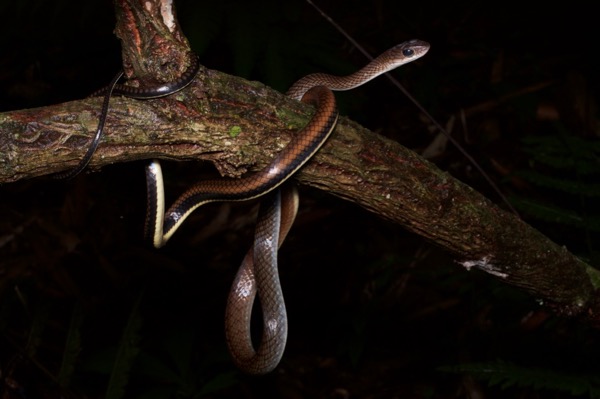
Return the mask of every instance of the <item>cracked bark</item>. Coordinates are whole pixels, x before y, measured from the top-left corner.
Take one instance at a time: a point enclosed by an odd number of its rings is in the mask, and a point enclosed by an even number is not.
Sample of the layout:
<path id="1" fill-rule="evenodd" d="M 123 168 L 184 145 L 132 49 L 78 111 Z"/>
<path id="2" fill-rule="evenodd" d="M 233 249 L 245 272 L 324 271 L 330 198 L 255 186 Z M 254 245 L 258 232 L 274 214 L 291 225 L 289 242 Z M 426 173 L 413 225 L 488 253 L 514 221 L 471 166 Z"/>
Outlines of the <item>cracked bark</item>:
<path id="1" fill-rule="evenodd" d="M 600 305 L 596 289 L 600 281 L 599 272 L 513 215 L 500 209 L 478 193 L 399 144 L 367 130 L 343 117 L 332 136 L 322 149 L 295 177 L 300 183 L 315 187 L 355 203 L 421 236 L 446 250 L 466 268 L 476 267 L 509 284 L 519 287 L 559 314 L 579 317 L 599 326 Z M 247 81 L 212 70 L 201 68 L 194 82 L 181 92 L 166 98 L 144 101 L 118 97 L 112 98 L 103 141 L 89 166 L 94 169 L 113 163 L 152 158 L 207 160 L 213 162 L 224 176 L 235 177 L 264 167 L 310 117 L 310 107 L 292 100 L 259 83 Z M 101 102 L 98 97 L 35 109 L 15 111 L 0 115 L 0 184 L 67 170 L 77 164 L 96 128 Z M 176 26 L 156 22 L 170 16 L 162 1 L 122 1 L 117 2 L 117 32 L 123 42 L 126 73 L 140 77 L 134 84 L 156 81 L 168 81 L 185 69 L 189 55 L 187 42 Z"/>

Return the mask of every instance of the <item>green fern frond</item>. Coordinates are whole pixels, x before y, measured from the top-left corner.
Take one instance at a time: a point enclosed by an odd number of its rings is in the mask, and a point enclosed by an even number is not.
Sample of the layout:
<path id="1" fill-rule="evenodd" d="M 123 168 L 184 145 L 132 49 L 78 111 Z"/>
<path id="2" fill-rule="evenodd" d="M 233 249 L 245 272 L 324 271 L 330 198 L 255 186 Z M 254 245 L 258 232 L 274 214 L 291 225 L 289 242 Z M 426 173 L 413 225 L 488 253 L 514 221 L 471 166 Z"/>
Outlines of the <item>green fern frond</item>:
<path id="1" fill-rule="evenodd" d="M 530 183 L 544 189 L 541 194 L 545 197 L 544 202 L 521 198 L 514 198 L 514 205 L 524 213 L 541 220 L 573 227 L 582 230 L 581 235 L 600 232 L 600 214 L 596 213 L 597 206 L 596 202 L 600 196 L 600 185 L 597 178 L 600 173 L 600 141 L 587 140 L 567 134 L 548 136 L 532 136 L 523 138 L 523 151 L 529 155 L 529 168 L 515 172 L 515 174 Z M 564 209 L 566 203 L 572 204 L 573 209 Z M 587 242 L 592 242 L 588 236 Z M 556 126 L 559 131 L 563 128 Z M 588 250 L 593 251 L 589 245 Z"/>
<path id="2" fill-rule="evenodd" d="M 521 177 L 530 182 L 539 186 L 565 192 L 569 194 L 580 195 L 591 197 L 600 197 L 600 185 L 579 181 L 572 179 L 555 177 L 530 170 L 524 170 L 517 172 L 517 176 Z"/>
<path id="3" fill-rule="evenodd" d="M 596 216 L 588 216 L 584 218 L 576 212 L 553 205 L 539 202 L 532 200 L 519 197 L 512 197 L 511 201 L 518 209 L 531 216 L 544 221 L 567 225 L 579 228 L 585 228 L 591 231 L 600 232 L 600 219 Z"/>
<path id="4" fill-rule="evenodd" d="M 452 373 L 466 373 L 477 379 L 485 381 L 491 386 L 500 386 L 503 390 L 512 387 L 531 388 L 538 390 L 546 390 L 566 392 L 572 395 L 586 395 L 591 398 L 600 398 L 600 371 L 581 373 L 562 371 L 517 365 L 511 362 L 500 360 L 480 363 L 473 363 L 440 367 L 440 371 Z"/>
<path id="5" fill-rule="evenodd" d="M 42 341 L 42 336 L 45 329 L 48 324 L 48 320 L 50 315 L 50 305 L 47 303 L 42 303 L 35 306 L 25 350 L 25 351 L 29 358 L 35 358 L 38 349 Z"/>
<path id="6" fill-rule="evenodd" d="M 573 136 L 549 136 L 545 137 L 526 137 L 522 139 L 524 152 L 529 154 L 533 163 L 551 167 L 557 170 L 569 171 L 582 175 L 594 175 L 600 173 L 600 142 L 596 141 L 589 141 Z"/>
<path id="7" fill-rule="evenodd" d="M 72 313 L 62 361 L 58 375 L 58 382 L 61 387 L 67 387 L 75 370 L 75 363 L 81 351 L 81 329 L 84 319 L 84 315 L 81 304 L 77 303 L 74 308 Z"/>
<path id="8" fill-rule="evenodd" d="M 119 399 L 124 397 L 125 388 L 129 380 L 129 375 L 135 359 L 140 351 L 140 345 L 141 337 L 139 333 L 142 325 L 142 320 L 139 307 L 142 299 L 143 294 L 140 294 L 133 307 L 122 335 L 108 385 L 105 399 Z"/>

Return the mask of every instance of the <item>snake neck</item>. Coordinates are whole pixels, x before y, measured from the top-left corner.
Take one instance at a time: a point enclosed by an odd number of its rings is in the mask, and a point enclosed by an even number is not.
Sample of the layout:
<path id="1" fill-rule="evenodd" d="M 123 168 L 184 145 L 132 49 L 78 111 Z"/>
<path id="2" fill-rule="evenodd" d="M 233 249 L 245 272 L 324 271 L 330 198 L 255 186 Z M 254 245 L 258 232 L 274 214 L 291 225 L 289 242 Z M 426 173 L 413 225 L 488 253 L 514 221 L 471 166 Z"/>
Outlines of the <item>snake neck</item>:
<path id="1" fill-rule="evenodd" d="M 353 89 L 366 83 L 387 71 L 376 68 L 364 68 L 354 73 L 343 77 L 322 73 L 316 73 L 308 75 L 300 79 L 287 91 L 286 95 L 299 101 L 307 90 L 316 86 L 324 86 L 333 91 L 345 91 Z"/>
<path id="2" fill-rule="evenodd" d="M 287 92 L 288 96 L 297 100 L 301 98 L 306 91 L 312 87 L 322 85 L 334 91 L 341 91 L 350 90 L 362 85 L 381 75 L 401 66 L 420 58 L 428 52 L 429 48 L 429 43 L 419 40 L 409 40 L 393 47 L 384 52 L 358 71 L 346 76 L 338 76 L 322 73 L 317 73 L 308 75 L 295 82 Z"/>

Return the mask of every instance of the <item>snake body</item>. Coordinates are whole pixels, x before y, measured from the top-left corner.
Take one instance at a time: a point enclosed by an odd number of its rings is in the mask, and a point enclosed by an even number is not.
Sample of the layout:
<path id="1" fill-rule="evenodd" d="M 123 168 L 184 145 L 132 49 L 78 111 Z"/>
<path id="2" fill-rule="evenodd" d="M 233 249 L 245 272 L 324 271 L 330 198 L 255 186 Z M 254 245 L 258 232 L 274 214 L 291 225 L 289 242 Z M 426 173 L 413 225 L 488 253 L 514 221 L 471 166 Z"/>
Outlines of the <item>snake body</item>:
<path id="1" fill-rule="evenodd" d="M 334 97 L 330 90 L 322 86 L 316 86 L 307 91 L 302 97 L 302 101 L 316 105 L 316 110 L 311 120 L 270 163 L 264 170 L 240 179 L 225 179 L 201 181 L 184 192 L 167 211 L 162 218 L 156 211 L 154 202 L 149 201 L 146 232 L 156 248 L 164 245 L 192 212 L 200 206 L 211 202 L 234 201 L 243 201 L 253 199 L 272 191 L 290 177 L 311 158 L 326 140 L 336 124 L 338 115 Z M 155 191 L 154 187 L 156 179 L 151 170 L 147 173 L 150 191 Z"/>
<path id="2" fill-rule="evenodd" d="M 295 186 L 288 184 L 284 188 L 275 190 L 261 201 L 256 226 L 254 244 L 247 253 L 235 277 L 227 302 L 225 318 L 225 328 L 227 344 L 235 364 L 238 368 L 249 374 L 264 374 L 274 369 L 281 359 L 285 348 L 288 327 L 286 310 L 277 267 L 277 250 L 281 245 L 290 229 L 296 216 L 298 205 L 298 196 Z M 263 331 L 260 344 L 256 350 L 252 344 L 250 326 L 253 304 L 258 291 L 262 307 Z"/>
<path id="3" fill-rule="evenodd" d="M 156 201 L 149 201 L 148 213 L 146 229 L 155 247 L 161 247 L 168 241 L 183 222 L 195 209 L 207 203 L 221 201 L 241 201 L 256 198 L 273 190 L 290 177 L 312 157 L 329 136 L 337 121 L 337 110 L 331 90 L 348 90 L 365 83 L 384 73 L 421 57 L 429 50 L 429 44 L 419 40 L 411 40 L 391 48 L 356 73 L 343 77 L 319 73 L 306 76 L 298 81 L 288 90 L 287 95 L 294 99 L 313 104 L 316 110 L 308 125 L 303 128 L 265 169 L 252 175 L 238 179 L 226 179 L 202 181 L 185 191 L 166 212 L 164 216 L 156 212 Z M 149 190 L 157 192 L 155 188 L 157 181 L 163 177 L 153 176 L 153 168 L 147 171 Z M 162 199 L 160 195 L 150 196 Z"/>
<path id="4" fill-rule="evenodd" d="M 190 64 L 183 74 L 175 80 L 167 83 L 163 83 L 149 87 L 133 87 L 117 83 L 123 75 L 123 70 L 119 71 L 108 85 L 92 93 L 89 97 L 95 97 L 102 96 L 104 97 L 99 119 L 97 130 L 84 155 L 73 169 L 54 175 L 55 179 L 71 179 L 80 173 L 86 168 L 95 152 L 103 135 L 104 127 L 107 117 L 110 99 L 112 95 L 121 95 L 127 97 L 146 100 L 163 97 L 178 92 L 190 84 L 193 80 L 198 72 L 200 65 L 198 57 L 192 54 L 190 58 Z"/>
<path id="5" fill-rule="evenodd" d="M 430 47 L 429 43 L 419 40 L 410 40 L 397 45 L 389 49 L 382 53 L 363 68 L 352 74 L 345 76 L 338 76 L 322 73 L 318 73 L 310 74 L 296 81 L 288 90 L 286 94 L 295 99 L 299 99 L 311 87 L 318 85 L 323 85 L 334 91 L 344 91 L 353 89 L 366 83 L 385 73 L 415 60 L 421 57 L 427 53 Z"/>
<path id="6" fill-rule="evenodd" d="M 267 202 L 261 202 L 253 249 L 248 252 L 239 270 L 230 292 L 226 308 L 225 329 L 228 347 L 234 362 L 240 369 L 251 374 L 263 374 L 271 371 L 277 366 L 284 352 L 287 336 L 287 320 L 283 296 L 278 276 L 276 252 L 286 236 L 295 217 L 297 205 L 297 195 L 295 189 L 286 188 L 279 199 L 278 189 Z M 308 75 L 299 80 L 288 90 L 287 95 L 298 100 L 315 87 L 326 87 L 331 90 L 349 90 L 365 83 L 380 75 L 423 56 L 429 50 L 429 43 L 417 40 L 412 40 L 393 47 L 382 54 L 356 73 L 342 77 L 320 73 Z M 254 350 L 250 334 L 250 323 L 252 308 L 257 291 L 260 299 L 263 316 L 263 331 L 259 348 Z M 275 209 L 281 204 L 282 210 Z"/>
<path id="7" fill-rule="evenodd" d="M 175 93 L 181 90 L 190 84 L 198 73 L 200 66 L 199 58 L 192 53 L 189 58 L 190 63 L 184 72 L 176 79 L 172 81 L 156 85 L 148 86 L 135 87 L 122 84 L 115 84 L 113 90 L 113 94 L 143 100 L 164 97 Z M 90 97 L 100 96 L 105 94 L 110 87 L 109 85 L 93 93 Z M 122 71 L 119 73 L 122 75 Z"/>
<path id="8" fill-rule="evenodd" d="M 192 212 L 203 204 L 220 201 L 243 201 L 267 195 L 260 207 L 253 248 L 249 250 L 239 270 L 229 295 L 226 311 L 226 338 L 234 363 L 244 371 L 253 374 L 263 374 L 274 369 L 282 358 L 287 336 L 287 317 L 277 269 L 277 250 L 285 238 L 295 218 L 297 207 L 297 195 L 294 188 L 280 189 L 282 185 L 315 154 L 327 139 L 337 123 L 338 115 L 335 100 L 331 90 L 349 90 L 365 83 L 384 73 L 421 57 L 429 50 L 429 44 L 417 39 L 400 44 L 385 52 L 356 73 L 343 77 L 319 73 L 306 76 L 295 83 L 286 93 L 289 97 L 314 105 L 316 110 L 311 120 L 264 170 L 240 179 L 210 180 L 197 183 L 183 193 L 165 213 L 163 180 L 160 164 L 157 160 L 151 162 L 146 169 L 148 203 L 145 234 L 155 247 L 163 246 Z M 135 88 L 117 84 L 122 72 L 116 76 L 110 86 L 95 93 L 105 96 L 97 133 L 84 157 L 73 171 L 67 172 L 69 178 L 83 170 L 91 158 L 101 137 L 111 93 L 141 99 L 150 99 L 169 95 L 187 86 L 196 75 L 199 65 L 197 58 L 192 57 L 192 62 L 184 74 L 174 82 L 150 88 Z M 254 349 L 250 335 L 250 321 L 254 299 L 258 292 L 263 312 L 263 335 L 259 349 Z"/>

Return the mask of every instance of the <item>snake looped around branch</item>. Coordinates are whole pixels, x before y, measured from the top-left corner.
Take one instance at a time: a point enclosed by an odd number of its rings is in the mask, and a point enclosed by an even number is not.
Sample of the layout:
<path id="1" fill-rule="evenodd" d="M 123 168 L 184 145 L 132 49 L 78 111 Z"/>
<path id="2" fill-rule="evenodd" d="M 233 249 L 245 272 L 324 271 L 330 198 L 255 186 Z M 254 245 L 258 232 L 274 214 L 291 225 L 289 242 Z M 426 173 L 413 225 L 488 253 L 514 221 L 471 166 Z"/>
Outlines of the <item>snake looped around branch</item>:
<path id="1" fill-rule="evenodd" d="M 163 246 L 172 236 L 190 214 L 199 207 L 210 202 L 241 201 L 257 198 L 274 190 L 287 180 L 311 158 L 325 142 L 335 126 L 338 116 L 334 97 L 330 90 L 350 90 L 367 82 L 382 74 L 422 57 L 429 50 L 429 44 L 419 40 L 411 40 L 389 49 L 356 73 L 343 77 L 319 73 L 309 75 L 297 81 L 286 93 L 290 97 L 314 105 L 315 112 L 308 124 L 295 135 L 289 143 L 271 162 L 263 171 L 237 179 L 223 179 L 202 181 L 188 188 L 162 216 L 156 209 L 155 202 L 159 202 L 158 206 L 164 206 L 164 193 L 161 188 L 162 178 L 159 174 L 161 168 L 154 167 L 148 168 L 148 184 L 150 199 L 146 230 L 148 237 L 156 248 Z"/>
<path id="2" fill-rule="evenodd" d="M 429 44 L 419 40 L 411 40 L 389 49 L 356 73 L 343 77 L 319 73 L 309 75 L 297 81 L 286 93 L 289 97 L 314 105 L 316 110 L 310 122 L 294 136 L 290 142 L 271 162 L 264 170 L 240 179 L 203 180 L 185 191 L 164 214 L 164 194 L 160 169 L 157 164 L 148 168 L 147 176 L 149 200 L 146 234 L 157 248 L 164 245 L 192 212 L 206 203 L 221 201 L 243 201 L 267 195 L 266 199 L 261 202 L 253 246 L 246 255 L 238 271 L 228 297 L 225 319 L 225 330 L 228 347 L 234 363 L 242 370 L 250 374 L 264 374 L 273 370 L 281 360 L 287 339 L 287 316 L 277 268 L 277 250 L 285 238 L 296 215 L 298 200 L 295 188 L 289 185 L 280 190 L 283 184 L 314 155 L 327 139 L 337 123 L 338 114 L 332 90 L 349 90 L 362 85 L 380 75 L 421 57 L 429 50 Z M 260 344 L 256 350 L 252 343 L 250 325 L 253 304 L 257 293 L 260 299 L 263 318 L 263 330 Z"/>
<path id="3" fill-rule="evenodd" d="M 307 125 L 299 131 L 277 157 L 262 171 L 239 179 L 208 180 L 197 183 L 184 192 L 165 213 L 165 205 L 162 172 L 158 160 L 152 161 L 146 168 L 148 202 L 145 233 L 147 239 L 157 248 L 163 246 L 194 210 L 207 203 L 225 201 L 243 201 L 267 195 L 261 203 L 255 234 L 254 246 L 249 250 L 240 267 L 229 294 L 225 318 L 225 328 L 227 343 L 234 363 L 245 372 L 252 374 L 264 374 L 274 369 L 282 358 L 287 338 L 287 317 L 277 269 L 277 250 L 285 238 L 295 218 L 298 202 L 296 190 L 291 184 L 281 189 L 283 184 L 315 154 L 327 139 L 336 125 L 338 116 L 335 100 L 331 90 L 349 90 L 362 85 L 380 75 L 419 58 L 426 54 L 430 44 L 419 40 L 411 40 L 393 47 L 385 52 L 355 73 L 342 77 L 319 73 L 309 75 L 297 81 L 287 92 L 288 97 L 315 105 L 315 113 Z M 88 150 L 76 168 L 59 177 L 70 178 L 83 170 L 91 158 L 101 138 L 111 93 L 141 99 L 148 99 L 166 96 L 184 88 L 194 79 L 199 67 L 197 58 L 193 57 L 191 65 L 176 82 L 149 89 L 138 89 L 116 84 L 122 73 L 116 76 L 108 87 L 96 93 L 105 95 L 97 132 Z M 253 303 L 258 292 L 263 314 L 263 335 L 258 349 L 254 348 L 250 334 L 250 322 Z"/>
<path id="4" fill-rule="evenodd" d="M 285 347 L 287 335 L 287 316 L 277 270 L 277 249 L 283 242 L 292 224 L 296 214 L 298 203 L 297 193 L 294 186 L 288 184 L 261 202 L 253 247 L 247 253 L 234 281 L 227 302 L 225 322 L 227 343 L 234 362 L 240 369 L 252 374 L 263 374 L 273 370 L 281 360 Z M 306 101 L 305 96 L 313 90 L 323 91 L 323 86 L 330 90 L 349 90 L 363 84 L 380 75 L 425 55 L 429 48 L 429 43 L 417 40 L 412 40 L 396 46 L 385 52 L 359 71 L 348 76 L 342 77 L 319 73 L 309 75 L 299 80 L 288 90 L 287 95 L 295 99 Z M 257 293 L 260 299 L 263 317 L 263 331 L 260 344 L 256 350 L 252 344 L 250 326 L 253 302 Z M 294 137 L 317 135 L 312 129 L 312 122 Z M 283 158 L 288 149 L 287 146 L 267 169 L 275 166 L 279 159 Z M 316 117 L 322 108 L 327 109 L 329 98 L 324 103 L 318 102 Z M 322 125 L 321 131 L 329 136 L 333 128 Z M 311 150 L 304 153 L 311 155 L 317 150 Z"/>
<path id="5" fill-rule="evenodd" d="M 279 363 L 283 355 L 287 338 L 287 316 L 277 268 L 277 250 L 285 238 L 294 220 L 298 204 L 298 199 L 295 188 L 289 185 L 280 190 L 281 185 L 311 158 L 330 135 L 337 121 L 337 111 L 331 90 L 349 90 L 361 85 L 380 75 L 419 58 L 426 54 L 430 44 L 419 40 L 412 40 L 396 46 L 385 52 L 359 71 L 349 76 L 339 77 L 320 73 L 309 75 L 299 80 L 288 90 L 287 95 L 295 99 L 315 105 L 315 113 L 310 121 L 263 171 L 236 180 L 218 180 L 201 182 L 186 191 L 166 213 L 164 219 L 149 217 L 149 230 L 154 232 L 152 239 L 155 246 L 164 245 L 190 213 L 203 204 L 216 201 L 240 201 L 268 194 L 265 200 L 261 202 L 253 246 L 246 255 L 235 278 L 228 298 L 225 316 L 225 333 L 228 347 L 234 362 L 241 370 L 251 374 L 264 374 L 273 370 Z M 253 346 L 250 331 L 250 322 L 254 300 L 259 295 L 263 317 L 263 330 L 260 344 L 257 349 Z M 153 191 L 155 176 L 148 174 L 149 191 Z M 149 215 L 162 213 L 149 207 Z"/>
<path id="6" fill-rule="evenodd" d="M 71 179 L 79 174 L 87 167 L 99 144 L 104 132 L 104 127 L 107 117 L 110 99 L 113 94 L 143 100 L 164 97 L 177 92 L 188 86 L 194 79 L 199 69 L 200 65 L 198 58 L 191 53 L 190 60 L 190 64 L 181 76 L 174 81 L 155 86 L 149 88 L 143 87 L 135 87 L 119 84 L 118 83 L 124 73 L 121 69 L 108 85 L 92 93 L 89 97 L 104 96 L 96 132 L 85 153 L 76 166 L 68 171 L 56 174 L 53 178 L 61 180 Z"/>

